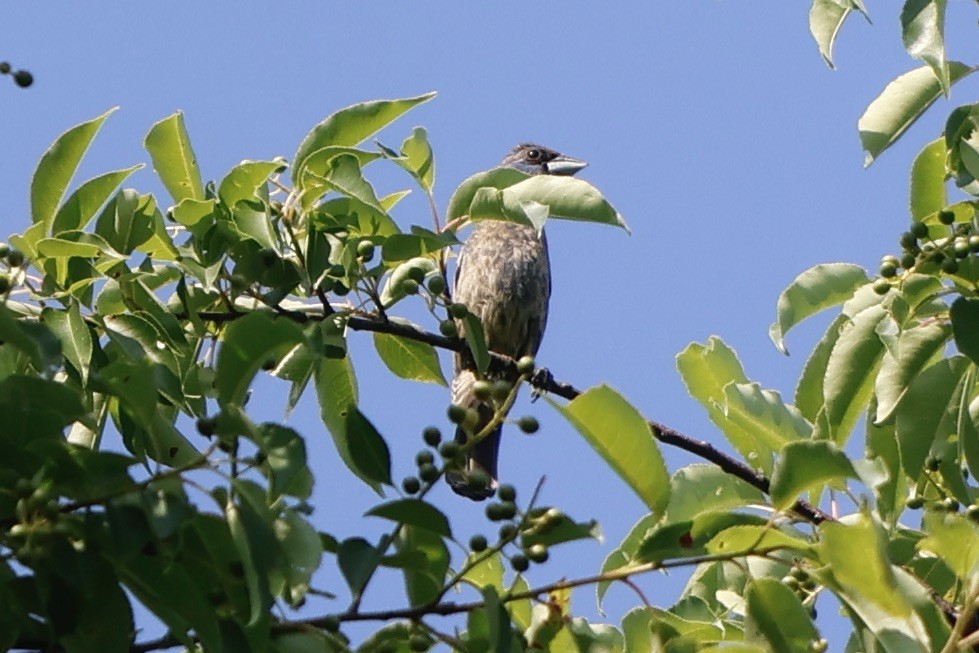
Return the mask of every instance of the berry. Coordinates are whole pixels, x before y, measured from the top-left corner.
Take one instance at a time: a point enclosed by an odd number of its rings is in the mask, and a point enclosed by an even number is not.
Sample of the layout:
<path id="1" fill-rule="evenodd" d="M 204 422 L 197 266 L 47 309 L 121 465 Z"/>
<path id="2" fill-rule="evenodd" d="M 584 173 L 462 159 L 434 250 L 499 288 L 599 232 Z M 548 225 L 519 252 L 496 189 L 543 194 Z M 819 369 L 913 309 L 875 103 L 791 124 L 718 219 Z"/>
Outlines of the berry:
<path id="1" fill-rule="evenodd" d="M 414 652 L 421 652 L 426 651 L 430 648 L 430 643 L 428 639 L 420 635 L 412 635 L 409 640 L 409 649 Z"/>
<path id="2" fill-rule="evenodd" d="M 427 483 L 431 483 L 437 479 L 439 475 L 438 469 L 433 464 L 424 464 L 419 469 L 419 476 L 421 480 Z"/>
<path id="3" fill-rule="evenodd" d="M 423 439 L 426 444 L 432 447 L 438 446 L 441 441 L 442 435 L 439 429 L 434 426 L 428 426 L 423 431 Z"/>
<path id="4" fill-rule="evenodd" d="M 461 303 L 454 303 L 449 306 L 449 312 L 452 317 L 456 319 L 464 319 L 469 313 L 468 309 L 466 305 Z"/>
<path id="5" fill-rule="evenodd" d="M 33 81 L 33 77 L 31 73 L 25 70 L 18 70 L 13 75 L 14 81 L 16 85 L 22 88 L 26 88 L 32 85 Z"/>
<path id="6" fill-rule="evenodd" d="M 342 264 L 334 264 L 330 266 L 328 271 L 328 275 L 337 278 L 345 276 L 346 271 Z"/>
<path id="7" fill-rule="evenodd" d="M 954 274 L 958 272 L 959 266 L 957 262 L 953 259 L 950 259 L 942 265 L 942 271 L 948 274 Z"/>
<path id="8" fill-rule="evenodd" d="M 10 251 L 10 246 L 6 243 L 0 243 L 0 258 L 7 256 Z"/>
<path id="9" fill-rule="evenodd" d="M 942 502 L 942 507 L 946 510 L 950 512 L 957 512 L 960 506 L 959 502 L 955 499 L 951 497 L 946 497 Z"/>
<path id="10" fill-rule="evenodd" d="M 493 383 L 491 394 L 496 401 L 502 402 L 506 400 L 512 389 L 511 383 L 501 380 Z"/>
<path id="11" fill-rule="evenodd" d="M 938 470 L 940 465 L 941 460 L 933 456 L 928 456 L 925 461 L 925 467 L 930 471 L 934 472 Z"/>
<path id="12" fill-rule="evenodd" d="M 518 360 L 516 365 L 518 373 L 522 375 L 529 375 L 535 370 L 535 359 L 531 356 L 523 356 Z"/>
<path id="13" fill-rule="evenodd" d="M 890 285 L 885 279 L 879 279 L 873 283 L 873 290 L 876 294 L 881 295 L 887 294 L 890 289 Z"/>
<path id="14" fill-rule="evenodd" d="M 484 551 L 488 547 L 488 543 L 486 537 L 482 535 L 476 535 L 472 536 L 469 542 L 469 546 L 472 551 L 478 553 Z"/>
<path id="15" fill-rule="evenodd" d="M 827 640 L 820 638 L 821 639 L 812 640 L 809 644 L 809 650 L 813 653 L 823 653 L 828 650 L 829 645 Z"/>
<path id="16" fill-rule="evenodd" d="M 0 273 L 0 294 L 6 294 L 10 289 L 11 285 L 9 275 L 4 273 Z"/>
<path id="17" fill-rule="evenodd" d="M 7 259 L 8 265 L 12 268 L 21 267 L 25 261 L 25 257 L 23 253 L 15 249 L 10 249 L 7 255 Z"/>
<path id="18" fill-rule="evenodd" d="M 919 239 L 924 238 L 928 236 L 928 227 L 922 222 L 914 222 L 911 227 L 910 231 L 915 237 Z"/>
<path id="19" fill-rule="evenodd" d="M 450 319 L 442 321 L 439 325 L 439 330 L 442 335 L 449 338 L 453 338 L 458 336 L 458 328 L 454 321 Z"/>
<path id="20" fill-rule="evenodd" d="M 538 420 L 535 417 L 527 415 L 520 418 L 517 423 L 520 429 L 527 434 L 535 434 L 540 428 Z"/>
<path id="21" fill-rule="evenodd" d="M 517 532 L 517 528 L 514 524 L 508 523 L 501 526 L 499 530 L 499 536 L 502 541 L 509 541 L 516 537 Z"/>
<path id="22" fill-rule="evenodd" d="M 473 490 L 484 490 L 490 485 L 490 477 L 484 470 L 476 469 L 468 473 L 466 483 L 469 488 Z"/>
<path id="23" fill-rule="evenodd" d="M 503 516 L 502 504 L 493 502 L 487 505 L 485 511 L 487 518 L 491 521 L 501 521 L 507 518 Z"/>
<path id="24" fill-rule="evenodd" d="M 447 410 L 448 419 L 455 424 L 460 424 L 466 419 L 466 408 L 456 404 L 451 404 Z"/>
<path id="25" fill-rule="evenodd" d="M 431 451 L 423 450 L 418 452 L 416 456 L 416 464 L 420 467 L 424 465 L 434 463 L 434 457 Z"/>
<path id="26" fill-rule="evenodd" d="M 920 496 L 915 496 L 908 499 L 906 503 L 907 507 L 912 510 L 917 510 L 923 507 L 925 502 L 924 498 Z"/>
<path id="27" fill-rule="evenodd" d="M 909 253 L 903 255 L 900 262 L 903 269 L 910 270 L 915 266 L 916 262 L 916 255 Z"/>
<path id="28" fill-rule="evenodd" d="M 426 270 L 421 267 L 417 267 L 413 266 L 413 267 L 408 268 L 407 273 L 408 278 L 414 281 L 419 284 L 423 282 L 426 274 Z"/>
<path id="29" fill-rule="evenodd" d="M 965 513 L 968 518 L 974 522 L 979 522 L 979 505 L 973 504 L 966 509 Z"/>
<path id="30" fill-rule="evenodd" d="M 450 440 L 442 444 L 439 449 L 439 452 L 443 459 L 450 460 L 459 455 L 461 450 L 459 444 Z"/>
<path id="31" fill-rule="evenodd" d="M 368 240 L 362 240 L 357 246 L 357 254 L 364 262 L 368 262 L 373 258 L 375 251 L 375 247 L 374 243 Z"/>
<path id="32" fill-rule="evenodd" d="M 213 436 L 216 432 L 217 420 L 213 417 L 202 417 L 197 419 L 195 425 L 197 430 L 202 436 L 209 437 Z"/>
<path id="33" fill-rule="evenodd" d="M 549 553 L 547 548 L 544 544 L 538 543 L 530 546 L 526 552 L 529 559 L 534 562 L 539 564 L 547 561 L 549 557 Z"/>
<path id="34" fill-rule="evenodd" d="M 955 214 L 951 211 L 946 211 L 944 210 L 939 212 L 938 217 L 940 222 L 945 225 L 951 225 L 955 220 Z"/>
<path id="35" fill-rule="evenodd" d="M 879 271 L 880 276 L 887 278 L 891 278 L 897 275 L 897 265 L 889 261 L 881 264 Z"/>
<path id="36" fill-rule="evenodd" d="M 517 511 L 516 504 L 512 501 L 504 501 L 499 504 L 499 513 L 502 517 L 502 519 L 511 519 L 515 516 Z"/>
<path id="37" fill-rule="evenodd" d="M 525 572 L 530 567 L 528 558 L 522 554 L 515 554 L 510 560 L 512 568 L 519 573 Z"/>
<path id="38" fill-rule="evenodd" d="M 509 484 L 505 484 L 500 486 L 499 487 L 497 493 L 499 500 L 506 502 L 511 502 L 515 501 L 516 495 L 516 490 L 514 486 Z"/>
<path id="39" fill-rule="evenodd" d="M 419 282 L 410 278 L 406 278 L 401 283 L 401 288 L 404 293 L 408 295 L 413 295 L 418 293 L 419 287 Z"/>
<path id="40" fill-rule="evenodd" d="M 11 70 L 11 66 L 8 62 L 4 61 L 0 63 L 0 74 L 9 74 Z"/>
<path id="41" fill-rule="evenodd" d="M 439 295 L 443 293 L 446 287 L 446 279 L 440 274 L 435 274 L 427 282 L 428 290 L 434 295 Z"/>
<path id="42" fill-rule="evenodd" d="M 903 249 L 909 249 L 917 245 L 917 239 L 915 235 L 909 231 L 901 234 L 899 241 Z"/>
<path id="43" fill-rule="evenodd" d="M 231 287 L 235 290 L 240 292 L 249 286 L 248 278 L 241 274 L 236 273 L 231 275 L 230 280 Z"/>
<path id="44" fill-rule="evenodd" d="M 971 235 L 968 239 L 969 246 L 971 251 L 975 253 L 975 252 L 979 252 L 979 235 Z"/>
<path id="45" fill-rule="evenodd" d="M 340 619 L 333 615 L 327 615 L 322 621 L 323 628 L 329 632 L 334 633 L 338 632 L 340 628 Z"/>
<path id="46" fill-rule="evenodd" d="M 484 401 L 490 398 L 492 390 L 492 386 L 488 381 L 482 380 L 474 382 L 473 388 L 473 392 L 476 398 Z"/>
<path id="47" fill-rule="evenodd" d="M 340 296 L 344 296 L 348 294 L 350 290 L 345 284 L 337 280 L 334 285 L 333 291 L 336 295 Z"/>
<path id="48" fill-rule="evenodd" d="M 407 494 L 415 494 L 420 491 L 421 485 L 420 480 L 416 477 L 410 476 L 405 478 L 402 482 L 402 487 Z"/>

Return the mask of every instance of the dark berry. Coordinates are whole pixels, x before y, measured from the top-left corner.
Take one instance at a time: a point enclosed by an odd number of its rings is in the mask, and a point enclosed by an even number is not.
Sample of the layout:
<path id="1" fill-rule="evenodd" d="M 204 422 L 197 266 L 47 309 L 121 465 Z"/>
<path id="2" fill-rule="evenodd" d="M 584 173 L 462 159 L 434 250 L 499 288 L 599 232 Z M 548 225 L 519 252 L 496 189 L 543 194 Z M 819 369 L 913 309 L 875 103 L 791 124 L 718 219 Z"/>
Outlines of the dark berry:
<path id="1" fill-rule="evenodd" d="M 428 426 L 423 431 L 423 439 L 426 444 L 433 447 L 438 446 L 441 441 L 442 435 L 439 429 L 434 426 Z"/>
<path id="2" fill-rule="evenodd" d="M 464 319 L 469 313 L 468 309 L 465 304 L 459 303 L 454 303 L 449 306 L 449 312 L 452 317 L 458 319 Z"/>
<path id="3" fill-rule="evenodd" d="M 528 558 L 522 554 L 515 554 L 511 559 L 511 565 L 514 570 L 519 573 L 526 572 L 530 565 Z"/>
<path id="4" fill-rule="evenodd" d="M 436 274 L 429 278 L 426 285 L 427 285 L 429 291 L 434 295 L 439 295 L 443 293 L 446 287 L 446 282 L 444 277 L 440 274 Z"/>
<path id="5" fill-rule="evenodd" d="M 25 70 L 18 70 L 13 75 L 14 81 L 16 85 L 22 88 L 26 88 L 32 85 L 33 81 L 33 77 L 31 73 Z"/>
<path id="6" fill-rule="evenodd" d="M 419 467 L 419 476 L 421 480 L 427 483 L 430 483 L 434 481 L 438 478 L 439 472 L 435 466 L 431 464 L 425 464 Z"/>
<path id="7" fill-rule="evenodd" d="M 469 542 L 469 546 L 472 551 L 478 553 L 484 551 L 488 547 L 488 543 L 486 537 L 482 535 L 477 534 L 472 536 Z"/>
<path id="8" fill-rule="evenodd" d="M 453 338 L 458 336 L 458 328 L 455 322 L 450 319 L 442 321 L 439 325 L 439 330 L 442 335 L 448 338 Z"/>
<path id="9" fill-rule="evenodd" d="M 517 423 L 520 429 L 527 434 L 534 434 L 539 430 L 540 426 L 538 421 L 535 417 L 527 415 L 520 418 Z"/>
<path id="10" fill-rule="evenodd" d="M 539 564 L 547 561 L 549 557 L 549 553 L 547 548 L 544 544 L 538 543 L 530 546 L 526 552 L 528 558 L 532 561 Z"/>
<path id="11" fill-rule="evenodd" d="M 955 214 L 951 211 L 946 211 L 944 210 L 939 212 L 938 217 L 940 222 L 945 225 L 951 225 L 955 220 Z"/>
<path id="12" fill-rule="evenodd" d="M 516 490 L 514 486 L 509 484 L 504 484 L 499 487 L 497 493 L 499 500 L 505 502 L 513 502 L 516 498 Z"/>
<path id="13" fill-rule="evenodd" d="M 448 407 L 447 412 L 448 419 L 455 424 L 460 424 L 466 419 L 466 409 L 459 405 L 453 404 Z"/>
<path id="14" fill-rule="evenodd" d="M 420 491 L 421 485 L 420 480 L 416 477 L 410 476 L 405 478 L 402 482 L 402 487 L 407 494 L 415 494 Z"/>
<path id="15" fill-rule="evenodd" d="M 915 237 L 919 239 L 924 238 L 928 236 L 928 229 L 927 225 L 922 222 L 914 222 L 911 227 L 910 231 Z"/>

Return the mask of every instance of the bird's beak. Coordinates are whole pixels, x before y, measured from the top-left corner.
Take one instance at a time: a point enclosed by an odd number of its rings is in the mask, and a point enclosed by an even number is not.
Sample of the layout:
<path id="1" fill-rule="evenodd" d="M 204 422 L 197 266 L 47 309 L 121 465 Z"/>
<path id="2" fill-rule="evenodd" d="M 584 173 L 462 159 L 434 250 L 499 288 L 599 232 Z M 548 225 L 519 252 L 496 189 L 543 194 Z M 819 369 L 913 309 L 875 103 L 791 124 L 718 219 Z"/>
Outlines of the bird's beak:
<path id="1" fill-rule="evenodd" d="M 548 174 L 570 176 L 574 175 L 589 164 L 584 161 L 563 155 L 561 155 L 545 163 L 546 169 Z"/>

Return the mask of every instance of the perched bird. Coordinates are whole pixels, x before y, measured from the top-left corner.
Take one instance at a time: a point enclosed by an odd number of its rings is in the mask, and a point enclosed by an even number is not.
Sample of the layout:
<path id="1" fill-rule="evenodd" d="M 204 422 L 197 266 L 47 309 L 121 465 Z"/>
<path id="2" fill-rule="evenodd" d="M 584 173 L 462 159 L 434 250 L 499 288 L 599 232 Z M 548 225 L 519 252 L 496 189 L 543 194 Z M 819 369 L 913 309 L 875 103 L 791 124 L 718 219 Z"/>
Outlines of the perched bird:
<path id="1" fill-rule="evenodd" d="M 479 223 L 462 247 L 457 267 L 452 300 L 463 304 L 481 321 L 489 350 L 515 358 L 536 354 L 546 326 L 551 279 L 546 237 L 531 227 L 505 221 L 487 220 Z M 474 500 L 482 500 L 492 495 L 497 485 L 497 463 L 501 429 L 497 429 L 472 447 L 462 473 L 448 474 L 447 480 L 455 492 Z M 488 424 L 494 413 L 493 405 L 476 397 L 473 386 L 478 380 L 474 362 L 468 357 L 456 354 L 451 389 L 453 403 L 475 411 L 478 416 L 476 423 L 457 427 L 456 440 L 463 445 Z M 588 164 L 535 144 L 520 144 L 500 164 L 529 174 L 574 175 Z M 488 478 L 487 484 L 474 483 L 472 472 L 482 470 Z M 501 373 L 490 370 L 489 380 L 499 380 Z"/>

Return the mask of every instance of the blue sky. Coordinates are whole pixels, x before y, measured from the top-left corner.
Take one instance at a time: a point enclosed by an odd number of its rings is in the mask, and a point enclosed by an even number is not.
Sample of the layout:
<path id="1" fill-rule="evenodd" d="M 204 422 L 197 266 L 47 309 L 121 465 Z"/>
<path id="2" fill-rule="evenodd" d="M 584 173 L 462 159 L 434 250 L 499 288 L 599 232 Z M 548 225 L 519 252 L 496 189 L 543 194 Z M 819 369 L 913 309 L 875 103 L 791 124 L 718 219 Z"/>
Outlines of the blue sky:
<path id="1" fill-rule="evenodd" d="M 608 227 L 560 222 L 548 228 L 555 285 L 548 328 L 538 361 L 580 388 L 607 381 L 650 417 L 691 435 L 725 446 L 677 377 L 673 357 L 689 343 L 717 334 L 738 351 L 750 377 L 791 397 L 794 380 L 822 325 L 803 326 L 789 337 L 790 359 L 779 354 L 766 336 L 778 294 L 800 271 L 820 262 L 853 261 L 873 269 L 882 254 L 893 252 L 907 221 L 906 197 L 909 163 L 919 148 L 938 134 L 949 109 L 975 99 L 979 79 L 965 82 L 867 171 L 854 126 L 865 105 L 896 75 L 917 65 L 901 48 L 896 7 L 868 2 L 875 25 L 856 19 L 846 26 L 836 51 L 837 71 L 827 69 L 808 33 L 806 5 L 772 0 L 692 1 L 639 4 L 629 11 L 613 3 L 565 2 L 464 4 L 451 2 L 131 3 L 7 3 L 0 29 L 0 58 L 33 71 L 37 83 L 25 92 L 0 79 L 0 237 L 27 227 L 29 178 L 42 152 L 62 130 L 120 104 L 96 141 L 78 178 L 147 161 L 141 141 L 151 123 L 181 108 L 205 178 L 218 178 L 242 158 L 290 157 L 306 132 L 327 114 L 356 101 L 437 91 L 440 95 L 381 134 L 382 142 L 397 146 L 415 124 L 426 126 L 437 156 L 436 196 L 443 209 L 456 184 L 473 172 L 491 167 L 518 141 L 534 140 L 591 162 L 581 175 L 600 188 L 632 226 L 632 236 Z M 534 413 L 544 424 L 538 436 L 524 437 L 511 427 L 504 439 L 501 473 L 527 497 L 540 475 L 548 476 L 543 498 L 579 518 L 600 517 L 606 541 L 556 549 L 549 564 L 531 571 L 531 583 L 590 574 L 644 511 L 640 503 L 548 405 L 522 400 L 513 415 Z M 444 422 L 447 390 L 393 379 L 379 364 L 366 334 L 351 335 L 365 412 L 392 443 L 398 478 L 412 471 L 422 426 Z M 381 532 L 382 524 L 360 517 L 375 498 L 341 466 L 309 396 L 287 422 L 306 435 L 319 475 L 314 522 L 337 536 Z M 949 3 L 951 56 L 979 62 L 971 2 Z M 490 530 L 480 507 L 441 489 L 435 501 L 457 521 L 459 539 Z M 251 405 L 259 419 L 282 421 L 283 385 L 261 381 Z M 681 572 L 641 579 L 646 595 L 659 606 L 671 603 L 686 576 Z M 612 622 L 638 601 L 626 588 L 612 588 L 606 604 Z M 396 213 L 403 226 L 430 220 L 421 197 L 413 197 Z M 380 193 L 409 187 L 408 179 L 383 171 L 375 177 Z M 574 594 L 578 612 L 596 619 L 592 591 Z M 143 190 L 161 191 L 148 167 L 128 182 Z M 667 449 L 670 471 L 693 460 Z M 386 605 L 383 586 L 364 605 Z M 319 584 L 342 582 L 329 569 Z M 319 602 L 311 609 L 339 609 Z"/>

